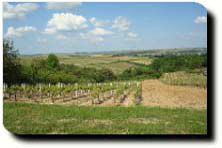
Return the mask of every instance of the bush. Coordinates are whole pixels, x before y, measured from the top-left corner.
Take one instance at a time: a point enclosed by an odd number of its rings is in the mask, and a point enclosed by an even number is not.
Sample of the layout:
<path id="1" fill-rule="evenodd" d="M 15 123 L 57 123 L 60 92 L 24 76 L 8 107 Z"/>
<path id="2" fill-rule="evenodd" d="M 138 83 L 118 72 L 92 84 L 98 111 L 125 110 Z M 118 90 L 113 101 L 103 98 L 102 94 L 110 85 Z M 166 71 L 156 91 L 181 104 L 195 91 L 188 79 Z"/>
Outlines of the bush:
<path id="1" fill-rule="evenodd" d="M 118 79 L 123 80 L 128 80 L 132 79 L 137 80 L 141 79 L 158 78 L 162 75 L 162 73 L 179 71 L 183 70 L 186 71 L 194 71 L 194 69 L 199 69 L 207 65 L 207 60 L 206 56 L 192 55 L 186 56 L 171 56 L 155 58 L 151 64 L 152 65 L 146 66 L 142 66 L 126 69 L 123 73 L 119 75 Z"/>
<path id="2" fill-rule="evenodd" d="M 163 73 L 164 72 L 172 72 L 184 70 L 189 70 L 197 68 L 202 68 L 200 67 L 206 66 L 206 56 L 191 55 L 187 56 L 180 56 L 168 57 L 156 58 L 150 66 L 152 70 Z"/>
<path id="3" fill-rule="evenodd" d="M 108 69 L 104 69 L 86 68 L 82 68 L 74 65 L 66 64 L 62 64 L 53 68 L 48 66 L 47 60 L 41 59 L 33 59 L 33 60 L 30 66 L 22 66 L 22 82 L 25 83 L 29 83 L 33 84 L 38 83 L 50 83 L 55 84 L 59 82 L 66 83 L 73 83 L 80 82 L 78 83 L 87 82 L 101 82 L 114 80 L 117 78 L 116 77 L 112 71 Z"/>
<path id="4" fill-rule="evenodd" d="M 46 63 L 49 69 L 53 70 L 54 68 L 54 70 L 58 68 L 59 66 L 59 61 L 56 55 L 52 54 L 49 54 L 46 60 Z"/>
<path id="5" fill-rule="evenodd" d="M 149 67 L 148 66 L 144 67 L 146 66 L 142 66 L 140 67 L 136 67 L 130 68 L 126 70 L 121 74 L 119 75 L 118 79 L 123 80 L 139 80 L 146 79 L 155 78 L 159 78 L 161 75 L 161 73 L 153 70 Z"/>

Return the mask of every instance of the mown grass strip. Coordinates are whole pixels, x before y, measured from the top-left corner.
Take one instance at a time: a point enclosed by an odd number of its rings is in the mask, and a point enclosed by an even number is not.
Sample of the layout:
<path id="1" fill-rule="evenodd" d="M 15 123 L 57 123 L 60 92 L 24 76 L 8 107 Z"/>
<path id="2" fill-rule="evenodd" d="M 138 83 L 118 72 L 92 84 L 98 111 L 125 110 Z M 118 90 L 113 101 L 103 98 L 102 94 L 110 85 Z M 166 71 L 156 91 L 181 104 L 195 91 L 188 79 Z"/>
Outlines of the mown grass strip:
<path id="1" fill-rule="evenodd" d="M 48 105 L 42 105 L 23 103 L 8 103 L 4 102 L 4 125 L 10 132 L 21 134 L 207 134 L 207 125 L 206 110 L 182 109 L 172 109 L 153 107 L 145 107 L 141 106 L 129 107 L 84 107 L 70 106 Z"/>

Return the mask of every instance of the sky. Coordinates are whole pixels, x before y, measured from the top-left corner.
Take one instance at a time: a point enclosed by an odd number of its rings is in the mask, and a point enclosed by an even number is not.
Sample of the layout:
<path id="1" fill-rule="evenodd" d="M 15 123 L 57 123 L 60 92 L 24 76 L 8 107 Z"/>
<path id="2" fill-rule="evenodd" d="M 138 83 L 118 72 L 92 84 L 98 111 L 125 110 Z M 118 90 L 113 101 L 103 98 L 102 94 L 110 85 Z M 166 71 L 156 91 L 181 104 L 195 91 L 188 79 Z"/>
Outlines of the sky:
<path id="1" fill-rule="evenodd" d="M 207 47 L 207 11 L 202 5 L 195 3 L 109 3 L 76 3 L 20 3 L 5 3 L 3 5 L 3 37 L 14 41 L 14 45 L 18 49 L 20 54 L 59 53 L 115 51 L 122 50 L 139 50 L 158 49 L 181 48 L 188 48 Z"/>

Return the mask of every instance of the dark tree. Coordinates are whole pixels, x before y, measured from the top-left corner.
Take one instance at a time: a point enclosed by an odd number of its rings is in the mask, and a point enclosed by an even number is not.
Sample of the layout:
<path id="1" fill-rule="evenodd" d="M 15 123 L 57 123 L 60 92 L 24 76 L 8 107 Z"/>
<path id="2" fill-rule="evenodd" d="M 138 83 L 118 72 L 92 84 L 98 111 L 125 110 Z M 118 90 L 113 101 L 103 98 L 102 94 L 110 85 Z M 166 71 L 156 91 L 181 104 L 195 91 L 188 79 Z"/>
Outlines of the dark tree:
<path id="1" fill-rule="evenodd" d="M 3 81 L 9 85 L 20 83 L 21 77 L 21 66 L 19 62 L 19 59 L 17 55 L 18 55 L 18 51 L 14 48 L 13 41 L 8 40 L 4 39 L 3 42 Z"/>
<path id="2" fill-rule="evenodd" d="M 59 61 L 56 55 L 52 54 L 49 54 L 47 60 L 46 58 L 46 62 L 47 64 L 49 69 L 54 70 L 56 70 L 59 66 Z"/>
<path id="3" fill-rule="evenodd" d="M 35 58 L 34 58 L 31 63 L 31 82 L 34 83 L 38 82 L 39 81 L 37 77 L 38 75 L 38 71 L 39 71 L 44 68 L 45 68 L 44 62 L 45 63 L 43 59 Z"/>

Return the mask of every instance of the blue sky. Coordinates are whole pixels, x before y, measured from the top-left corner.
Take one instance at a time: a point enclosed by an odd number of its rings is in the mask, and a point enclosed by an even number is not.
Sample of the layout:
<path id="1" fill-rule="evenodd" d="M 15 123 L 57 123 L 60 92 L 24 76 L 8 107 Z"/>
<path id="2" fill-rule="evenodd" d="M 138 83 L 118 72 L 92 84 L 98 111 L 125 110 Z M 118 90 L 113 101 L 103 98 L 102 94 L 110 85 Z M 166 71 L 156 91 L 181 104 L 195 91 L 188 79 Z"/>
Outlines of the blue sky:
<path id="1" fill-rule="evenodd" d="M 128 50 L 180 48 L 207 47 L 207 12 L 204 7 L 196 3 L 4 3 L 3 14 L 4 19 L 3 23 L 4 29 L 3 28 L 4 38 L 9 38 L 13 40 L 17 49 L 22 54 L 49 53 L 91 52 L 102 51 Z"/>

